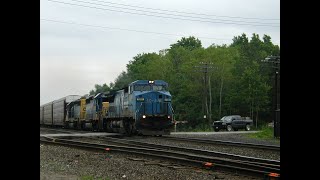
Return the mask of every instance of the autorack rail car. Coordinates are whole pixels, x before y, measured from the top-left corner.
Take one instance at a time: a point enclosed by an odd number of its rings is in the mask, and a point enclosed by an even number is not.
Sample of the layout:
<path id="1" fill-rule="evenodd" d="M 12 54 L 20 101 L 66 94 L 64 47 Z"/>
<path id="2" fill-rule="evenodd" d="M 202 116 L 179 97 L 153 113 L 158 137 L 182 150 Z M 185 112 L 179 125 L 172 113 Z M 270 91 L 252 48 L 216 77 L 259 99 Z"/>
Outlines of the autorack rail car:
<path id="1" fill-rule="evenodd" d="M 65 125 L 66 111 L 66 105 L 71 102 L 81 97 L 82 96 L 74 95 L 70 95 L 68 96 L 40 106 L 40 124 L 56 126 L 63 126 Z"/>
<path id="2" fill-rule="evenodd" d="M 130 134 L 159 135 L 169 134 L 174 124 L 173 113 L 174 113 L 171 102 L 171 95 L 168 90 L 168 85 L 165 81 L 161 80 L 147 81 L 149 80 L 138 80 L 131 83 L 126 87 L 122 89 L 105 93 L 99 93 L 94 96 L 69 96 L 46 104 L 40 107 L 40 124 L 57 126 L 61 126 L 65 128 L 85 129 L 89 129 L 98 131 L 115 132 Z"/>

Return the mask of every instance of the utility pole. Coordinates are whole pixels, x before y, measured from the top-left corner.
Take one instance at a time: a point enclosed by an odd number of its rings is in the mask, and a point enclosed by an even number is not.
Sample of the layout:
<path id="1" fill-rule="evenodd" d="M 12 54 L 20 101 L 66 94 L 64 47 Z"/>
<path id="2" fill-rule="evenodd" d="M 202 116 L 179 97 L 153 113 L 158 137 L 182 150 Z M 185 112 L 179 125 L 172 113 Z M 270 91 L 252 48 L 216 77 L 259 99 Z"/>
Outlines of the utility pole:
<path id="1" fill-rule="evenodd" d="M 207 81 L 208 77 L 208 73 L 212 71 L 210 70 L 214 67 L 213 66 L 209 66 L 213 63 L 204 62 L 200 62 L 201 65 L 199 66 L 194 66 L 195 68 L 199 68 L 199 69 L 195 71 L 202 72 L 203 72 L 203 78 L 204 82 L 203 91 L 203 111 L 204 117 L 202 118 L 206 119 L 207 124 L 208 123 L 211 122 L 211 114 L 212 116 L 211 109 L 211 83 Z M 208 106 L 208 89 L 209 89 L 210 97 L 210 109 Z M 207 84 L 209 84 L 209 87 L 208 86 Z M 210 77 L 209 80 L 210 82 Z"/>
<path id="2" fill-rule="evenodd" d="M 266 62 L 271 64 L 271 66 L 275 71 L 274 78 L 274 92 L 275 96 L 274 101 L 274 137 L 276 138 L 280 137 L 280 56 L 269 56 L 263 60 L 262 61 L 262 62 Z"/>

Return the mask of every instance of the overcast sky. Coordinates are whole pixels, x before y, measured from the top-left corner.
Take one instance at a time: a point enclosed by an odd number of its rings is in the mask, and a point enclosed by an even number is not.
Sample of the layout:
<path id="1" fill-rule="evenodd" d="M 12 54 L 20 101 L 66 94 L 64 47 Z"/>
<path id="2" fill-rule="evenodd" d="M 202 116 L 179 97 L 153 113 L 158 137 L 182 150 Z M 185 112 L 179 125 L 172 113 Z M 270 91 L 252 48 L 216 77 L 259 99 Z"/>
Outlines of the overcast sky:
<path id="1" fill-rule="evenodd" d="M 157 52 L 168 47 L 184 36 L 194 36 L 200 39 L 205 48 L 213 43 L 218 44 L 230 44 L 233 37 L 245 33 L 251 38 L 252 33 L 258 33 L 262 39 L 263 34 L 270 35 L 274 44 L 280 45 L 280 0 L 274 0 L 160 0 L 75 0 L 40 0 L 40 13 L 40 105 L 71 94 L 80 95 L 88 94 L 95 84 L 112 83 L 120 73 L 126 70 L 126 64 L 135 56 L 140 53 Z"/>

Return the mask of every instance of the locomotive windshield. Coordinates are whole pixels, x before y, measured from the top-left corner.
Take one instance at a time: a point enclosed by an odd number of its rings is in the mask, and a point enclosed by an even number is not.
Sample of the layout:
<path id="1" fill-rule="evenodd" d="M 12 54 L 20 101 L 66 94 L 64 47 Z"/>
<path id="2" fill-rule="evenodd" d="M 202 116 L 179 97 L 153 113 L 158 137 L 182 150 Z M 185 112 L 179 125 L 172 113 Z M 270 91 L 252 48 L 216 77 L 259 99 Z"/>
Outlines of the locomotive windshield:
<path id="1" fill-rule="evenodd" d="M 166 91 L 166 86 L 156 85 L 151 85 L 153 86 L 149 85 L 138 85 L 134 86 L 134 91 L 152 91 L 150 90 L 157 91 Z"/>
<path id="2" fill-rule="evenodd" d="M 159 86 L 155 85 L 153 87 L 154 92 L 155 91 L 166 91 L 166 87 L 164 86 L 157 85 Z"/>
<path id="3" fill-rule="evenodd" d="M 151 91 L 151 86 L 149 85 L 138 85 L 134 86 L 134 91 Z"/>

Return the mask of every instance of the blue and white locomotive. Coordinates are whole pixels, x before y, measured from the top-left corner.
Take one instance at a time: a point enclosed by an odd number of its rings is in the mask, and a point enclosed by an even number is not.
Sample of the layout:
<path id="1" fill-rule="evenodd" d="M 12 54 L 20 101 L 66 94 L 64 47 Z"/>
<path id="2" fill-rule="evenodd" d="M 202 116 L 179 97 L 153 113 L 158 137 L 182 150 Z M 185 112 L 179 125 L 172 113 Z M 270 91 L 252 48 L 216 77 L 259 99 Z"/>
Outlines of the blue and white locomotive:
<path id="1" fill-rule="evenodd" d="M 156 80 L 152 81 L 146 80 L 138 80 L 131 83 L 123 89 L 106 93 L 99 93 L 95 95 L 87 96 L 68 96 L 46 104 L 40 107 L 40 124 L 50 126 L 61 126 L 65 128 L 84 129 L 89 129 L 97 131 L 117 132 L 129 134 L 158 135 L 168 135 L 173 127 L 174 126 L 173 111 L 171 100 L 171 95 L 168 90 L 168 84 L 162 80 Z"/>
<path id="2" fill-rule="evenodd" d="M 129 84 L 128 87 L 113 93 L 106 94 L 106 101 L 109 102 L 109 108 L 105 119 L 104 119 L 107 131 L 112 132 L 123 132 L 129 134 L 133 134 L 137 133 L 145 135 L 161 135 L 170 134 L 170 129 L 174 126 L 173 114 L 173 110 L 171 102 L 171 95 L 168 90 L 168 83 L 161 80 L 147 81 L 149 80 L 138 80 Z"/>

